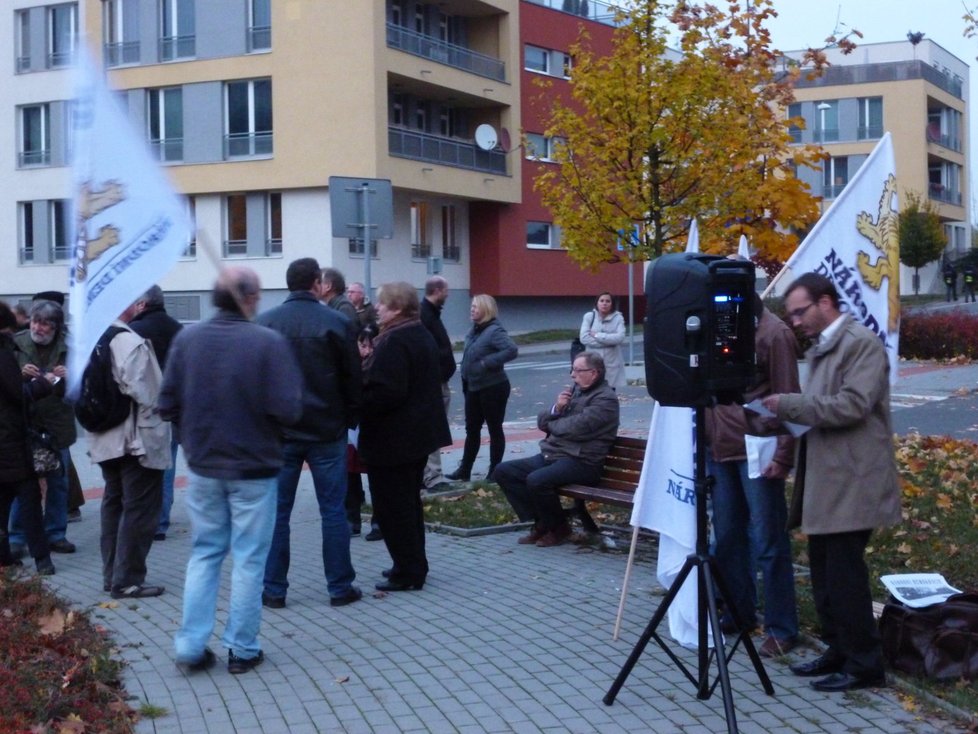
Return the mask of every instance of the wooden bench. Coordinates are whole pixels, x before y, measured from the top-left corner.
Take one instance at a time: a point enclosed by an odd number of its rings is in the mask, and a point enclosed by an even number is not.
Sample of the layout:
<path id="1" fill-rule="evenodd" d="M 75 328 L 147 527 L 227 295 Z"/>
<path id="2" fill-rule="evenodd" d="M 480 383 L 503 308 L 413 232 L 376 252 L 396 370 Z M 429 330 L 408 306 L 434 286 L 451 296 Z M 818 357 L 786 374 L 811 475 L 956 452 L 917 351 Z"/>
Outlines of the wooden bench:
<path id="1" fill-rule="evenodd" d="M 574 507 L 566 510 L 567 515 L 578 517 L 586 531 L 597 532 L 598 528 L 585 506 L 588 501 L 629 508 L 633 506 L 634 495 L 640 476 L 645 456 L 647 439 L 622 436 L 618 436 L 612 445 L 604 464 L 598 485 L 592 486 L 573 484 L 563 486 L 557 490 L 558 495 L 574 499 Z"/>

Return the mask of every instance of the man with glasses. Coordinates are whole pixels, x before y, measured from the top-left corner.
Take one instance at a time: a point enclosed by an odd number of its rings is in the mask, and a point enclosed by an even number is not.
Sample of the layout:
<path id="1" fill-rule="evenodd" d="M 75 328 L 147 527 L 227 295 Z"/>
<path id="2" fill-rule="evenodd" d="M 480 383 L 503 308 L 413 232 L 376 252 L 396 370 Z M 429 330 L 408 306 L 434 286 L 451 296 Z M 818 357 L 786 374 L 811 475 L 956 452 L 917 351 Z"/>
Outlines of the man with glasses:
<path id="1" fill-rule="evenodd" d="M 873 529 L 901 522 L 901 502 L 892 441 L 889 398 L 889 363 L 883 344 L 873 332 L 840 311 L 839 295 L 832 281 L 821 275 L 807 272 L 791 284 L 785 294 L 785 307 L 793 325 L 818 342 L 806 353 L 811 372 L 803 393 L 769 395 L 761 402 L 781 420 L 811 427 L 799 441 L 795 486 L 788 518 L 789 527 L 799 527 L 808 537 L 812 592 L 827 652 L 812 660 L 791 665 L 793 674 L 819 678 L 810 685 L 818 691 L 839 692 L 885 684 L 880 638 L 873 612 L 865 550 Z"/>
<path id="2" fill-rule="evenodd" d="M 593 485 L 599 481 L 604 461 L 616 437 L 619 424 L 619 403 L 615 392 L 605 380 L 605 365 L 601 356 L 593 352 L 583 352 L 574 361 L 571 374 L 574 386 L 566 388 L 558 396 L 553 406 L 538 415 L 538 427 L 548 435 L 540 442 L 541 453 L 534 457 L 504 462 L 496 467 L 492 478 L 500 485 L 521 522 L 535 522 L 530 533 L 517 541 L 521 544 L 534 544 L 540 547 L 550 547 L 564 543 L 572 533 L 555 490 L 567 484 Z"/>

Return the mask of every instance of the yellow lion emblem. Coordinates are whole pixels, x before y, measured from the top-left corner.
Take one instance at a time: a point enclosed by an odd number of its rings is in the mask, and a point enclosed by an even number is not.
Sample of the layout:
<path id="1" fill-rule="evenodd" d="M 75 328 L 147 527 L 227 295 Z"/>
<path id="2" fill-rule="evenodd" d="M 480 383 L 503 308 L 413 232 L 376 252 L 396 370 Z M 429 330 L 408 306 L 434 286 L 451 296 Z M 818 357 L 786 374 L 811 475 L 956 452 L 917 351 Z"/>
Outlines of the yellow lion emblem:
<path id="1" fill-rule="evenodd" d="M 107 250 L 120 242 L 118 228 L 112 225 L 105 225 L 100 228 L 96 237 L 88 238 L 87 223 L 94 216 L 126 199 L 123 187 L 117 180 L 109 180 L 100 188 L 96 188 L 91 181 L 83 182 L 79 193 L 77 217 L 78 225 L 78 254 L 75 275 L 76 281 L 84 281 L 87 275 L 88 265 Z"/>
<path id="2" fill-rule="evenodd" d="M 879 292 L 884 278 L 888 279 L 888 288 L 887 292 L 889 309 L 888 331 L 893 332 L 898 328 L 900 311 L 899 292 L 899 228 L 898 211 L 893 208 L 891 203 L 897 194 L 896 177 L 891 173 L 886 180 L 880 201 L 877 221 L 873 222 L 870 214 L 862 211 L 857 218 L 857 231 L 871 242 L 880 253 L 874 265 L 870 265 L 870 255 L 862 251 L 857 254 L 858 269 L 865 283 Z"/>

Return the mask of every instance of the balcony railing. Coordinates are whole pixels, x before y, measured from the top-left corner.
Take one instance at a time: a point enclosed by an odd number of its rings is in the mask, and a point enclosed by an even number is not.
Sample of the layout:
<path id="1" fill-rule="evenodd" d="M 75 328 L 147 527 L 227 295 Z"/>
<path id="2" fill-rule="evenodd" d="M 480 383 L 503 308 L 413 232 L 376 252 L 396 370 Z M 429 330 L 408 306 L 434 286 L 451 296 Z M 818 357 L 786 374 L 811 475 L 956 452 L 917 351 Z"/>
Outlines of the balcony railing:
<path id="1" fill-rule="evenodd" d="M 839 128 L 825 128 L 823 129 L 815 129 L 813 132 L 813 142 L 817 143 L 834 142 L 839 142 Z"/>
<path id="2" fill-rule="evenodd" d="M 130 42 L 110 43 L 104 45 L 104 58 L 106 66 L 112 67 L 127 64 L 132 64 L 139 63 L 140 59 L 140 45 L 139 41 L 128 41 Z"/>
<path id="3" fill-rule="evenodd" d="M 47 56 L 47 68 L 52 69 L 63 68 L 69 66 L 73 63 L 73 52 L 69 50 L 70 51 L 62 51 L 50 52 Z"/>
<path id="4" fill-rule="evenodd" d="M 957 152 L 961 152 L 961 145 L 960 138 L 946 134 L 940 132 L 939 128 L 935 128 L 928 126 L 926 133 L 926 138 L 928 142 L 936 143 L 947 149 Z"/>
<path id="5" fill-rule="evenodd" d="M 30 56 L 18 56 L 15 61 L 16 67 L 16 73 L 21 73 L 29 71 L 31 67 L 31 60 Z"/>
<path id="6" fill-rule="evenodd" d="M 265 156 L 273 155 L 273 135 L 272 131 L 252 133 L 236 133 L 226 135 L 224 139 L 224 159 L 242 157 Z"/>
<path id="7" fill-rule="evenodd" d="M 162 162 L 175 162 L 182 161 L 183 157 L 183 138 L 167 138 L 165 139 L 150 139 L 150 146 L 156 159 Z"/>
<path id="8" fill-rule="evenodd" d="M 184 58 L 193 58 L 195 55 L 195 35 L 186 35 L 184 36 L 172 36 L 160 38 L 159 45 L 160 61 L 169 61 Z"/>
<path id="9" fill-rule="evenodd" d="M 71 246 L 66 244 L 58 245 L 56 244 L 53 249 L 53 257 L 55 261 L 63 261 L 72 259 L 73 251 Z"/>
<path id="10" fill-rule="evenodd" d="M 18 167 L 45 166 L 50 165 L 51 159 L 50 150 L 44 149 L 39 150 L 23 151 L 18 153 Z"/>
<path id="11" fill-rule="evenodd" d="M 798 127 L 789 127 L 788 131 L 790 136 L 793 143 L 802 143 L 803 129 Z"/>
<path id="12" fill-rule="evenodd" d="M 394 24 L 387 23 L 387 45 L 411 54 L 432 60 L 488 78 L 500 81 L 505 81 L 505 65 L 503 61 L 433 37 Z"/>
<path id="13" fill-rule="evenodd" d="M 248 29 L 248 37 L 247 39 L 249 52 L 268 50 L 271 48 L 271 26 L 253 26 Z"/>
<path id="14" fill-rule="evenodd" d="M 388 127 L 389 151 L 391 156 L 407 158 L 474 170 L 503 174 L 506 172 L 506 154 L 499 150 L 486 151 L 479 148 L 473 143 L 464 142 L 407 129 L 395 127 Z"/>
<path id="15" fill-rule="evenodd" d="M 225 240 L 223 243 L 222 256 L 226 258 L 231 257 L 241 257 L 247 255 L 247 240 Z"/>
<path id="16" fill-rule="evenodd" d="M 962 204 L 962 196 L 960 191 L 956 191 L 949 189 L 941 184 L 931 183 L 929 186 L 929 198 L 939 201 L 959 206 Z"/>
<path id="17" fill-rule="evenodd" d="M 608 25 L 616 25 L 615 21 L 617 5 L 599 0 L 529 0 L 530 2 L 574 15 Z"/>
<path id="18" fill-rule="evenodd" d="M 839 196 L 845 188 L 846 184 L 836 184 L 834 185 L 824 185 L 822 188 L 822 196 L 826 199 L 833 199 Z"/>
<path id="19" fill-rule="evenodd" d="M 19 263 L 22 264 L 33 263 L 35 260 L 35 251 L 33 246 L 19 248 Z"/>
<path id="20" fill-rule="evenodd" d="M 265 249 L 265 255 L 270 256 L 281 255 L 283 250 L 283 240 L 280 238 L 270 238 L 266 240 Z"/>
<path id="21" fill-rule="evenodd" d="M 869 126 L 859 126 L 857 129 L 857 139 L 860 140 L 880 139 L 883 135 L 883 129 L 882 125 L 871 125 Z"/>

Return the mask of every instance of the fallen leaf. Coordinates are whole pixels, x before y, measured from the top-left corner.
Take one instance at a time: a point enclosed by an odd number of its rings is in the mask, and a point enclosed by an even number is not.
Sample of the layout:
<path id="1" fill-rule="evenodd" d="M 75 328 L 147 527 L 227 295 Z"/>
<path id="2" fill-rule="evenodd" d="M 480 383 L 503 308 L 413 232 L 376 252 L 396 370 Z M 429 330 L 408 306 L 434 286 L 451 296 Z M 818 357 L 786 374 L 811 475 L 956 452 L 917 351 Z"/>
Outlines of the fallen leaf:
<path id="1" fill-rule="evenodd" d="M 349 676 L 342 676 L 335 679 L 335 682 L 340 683 L 345 683 L 349 681 Z"/>
<path id="2" fill-rule="evenodd" d="M 66 615 L 59 609 L 55 609 L 50 614 L 40 617 L 37 621 L 40 632 L 45 635 L 54 635 L 63 633 L 66 628 Z"/>

